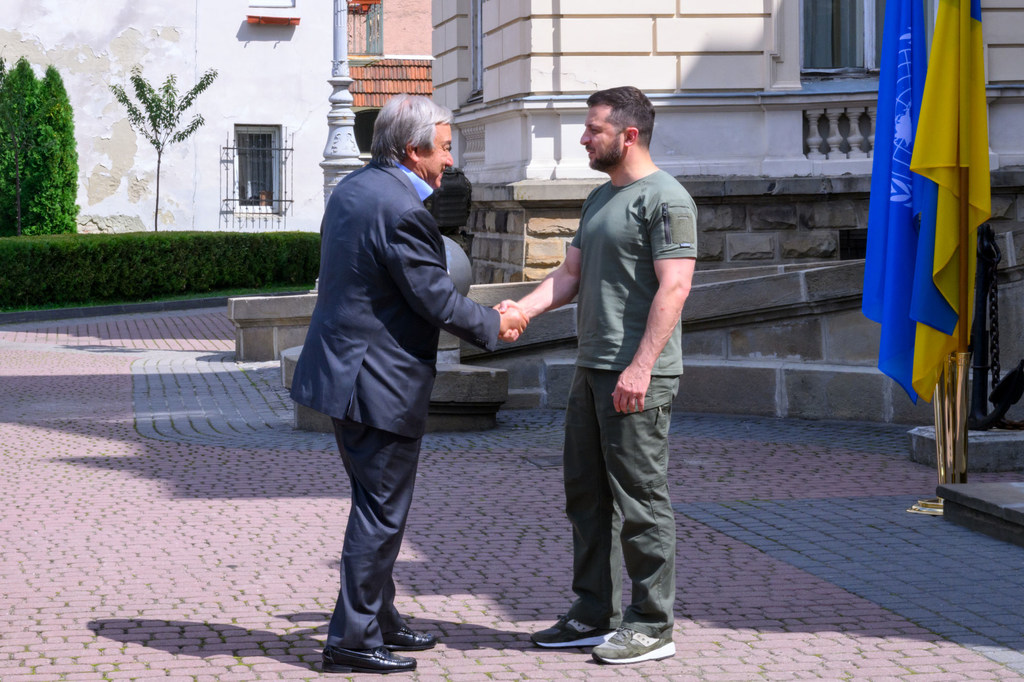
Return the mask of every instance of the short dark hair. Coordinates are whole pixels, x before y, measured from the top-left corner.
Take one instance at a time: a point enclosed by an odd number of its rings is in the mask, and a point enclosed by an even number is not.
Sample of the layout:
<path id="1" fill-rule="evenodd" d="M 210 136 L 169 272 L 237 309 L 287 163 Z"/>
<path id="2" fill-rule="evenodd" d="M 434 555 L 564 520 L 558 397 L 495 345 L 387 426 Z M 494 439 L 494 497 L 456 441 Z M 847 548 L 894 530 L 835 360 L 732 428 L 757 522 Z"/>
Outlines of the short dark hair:
<path id="1" fill-rule="evenodd" d="M 647 96 L 637 88 L 630 86 L 622 86 L 603 90 L 593 93 L 587 100 L 588 107 L 603 105 L 609 106 L 612 111 L 608 120 L 621 129 L 628 127 L 636 127 L 639 133 L 638 141 L 641 146 L 649 148 L 653 130 L 655 114 L 654 108 Z"/>

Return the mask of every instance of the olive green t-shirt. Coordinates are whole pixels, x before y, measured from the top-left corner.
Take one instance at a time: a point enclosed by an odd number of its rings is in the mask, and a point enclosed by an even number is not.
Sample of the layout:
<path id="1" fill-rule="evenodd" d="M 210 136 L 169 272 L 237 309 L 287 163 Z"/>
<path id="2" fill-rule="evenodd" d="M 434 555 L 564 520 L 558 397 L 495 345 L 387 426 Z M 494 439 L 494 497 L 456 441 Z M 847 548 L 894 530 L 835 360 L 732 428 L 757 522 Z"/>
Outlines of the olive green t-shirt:
<path id="1" fill-rule="evenodd" d="M 624 370 L 632 360 L 646 328 L 650 308 L 659 284 L 654 267 L 654 260 L 666 258 L 696 258 L 696 207 L 688 192 L 668 173 L 660 170 L 621 188 L 608 182 L 592 191 L 583 205 L 579 228 L 572 242 L 581 252 L 581 271 L 577 307 L 579 349 L 577 365 L 597 369 Z M 652 370 L 652 375 L 675 376 L 682 373 L 681 327 L 678 323 Z"/>

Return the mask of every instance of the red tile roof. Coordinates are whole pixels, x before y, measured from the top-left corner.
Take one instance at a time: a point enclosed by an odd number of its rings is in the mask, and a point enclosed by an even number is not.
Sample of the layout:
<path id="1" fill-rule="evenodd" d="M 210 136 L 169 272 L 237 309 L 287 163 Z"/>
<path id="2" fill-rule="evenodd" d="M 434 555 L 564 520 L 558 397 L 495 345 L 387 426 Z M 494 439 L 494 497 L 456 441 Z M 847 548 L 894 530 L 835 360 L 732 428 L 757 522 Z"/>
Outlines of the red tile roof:
<path id="1" fill-rule="evenodd" d="M 353 106 L 379 108 L 394 94 L 404 93 L 430 96 L 432 92 L 431 60 L 403 59 L 390 59 L 386 58 L 361 66 L 351 66 L 350 75 L 354 81 L 350 87 L 353 98 Z"/>

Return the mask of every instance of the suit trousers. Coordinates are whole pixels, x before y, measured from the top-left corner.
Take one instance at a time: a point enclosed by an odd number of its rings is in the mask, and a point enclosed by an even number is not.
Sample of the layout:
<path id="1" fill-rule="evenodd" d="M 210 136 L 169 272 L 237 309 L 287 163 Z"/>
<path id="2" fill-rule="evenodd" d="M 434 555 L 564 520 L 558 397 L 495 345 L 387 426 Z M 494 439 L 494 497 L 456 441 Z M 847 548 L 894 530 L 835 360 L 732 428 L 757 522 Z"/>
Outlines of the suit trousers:
<path id="1" fill-rule="evenodd" d="M 670 631 L 674 621 L 676 530 L 667 481 L 668 435 L 671 418 L 671 402 L 679 386 L 679 377 L 653 377 L 645 398 L 645 410 L 637 413 L 617 413 L 611 397 L 620 372 L 576 367 L 565 418 L 564 477 L 567 515 L 573 530 L 573 590 L 578 597 L 566 615 L 594 627 L 613 628 L 621 625 L 656 638 Z M 621 609 L 623 560 L 631 582 L 631 601 L 623 614 Z"/>
<path id="2" fill-rule="evenodd" d="M 335 609 L 328 628 L 328 644 L 353 649 L 373 648 L 383 645 L 383 633 L 396 631 L 405 624 L 394 606 L 395 588 L 392 573 L 401 545 L 412 498 L 421 442 L 421 438 L 409 438 L 351 421 L 334 418 L 333 423 L 339 451 L 351 483 L 351 508 L 345 533 L 341 558 L 341 585 Z"/>

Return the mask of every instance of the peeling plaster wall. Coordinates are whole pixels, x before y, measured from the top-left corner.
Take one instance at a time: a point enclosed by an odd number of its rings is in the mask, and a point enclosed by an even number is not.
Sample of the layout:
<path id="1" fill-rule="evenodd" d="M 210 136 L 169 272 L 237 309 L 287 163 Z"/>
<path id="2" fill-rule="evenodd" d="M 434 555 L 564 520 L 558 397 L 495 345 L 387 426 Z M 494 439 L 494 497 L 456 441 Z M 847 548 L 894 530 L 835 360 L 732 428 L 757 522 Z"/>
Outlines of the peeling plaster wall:
<path id="1" fill-rule="evenodd" d="M 152 229 L 156 186 L 156 153 L 150 143 L 130 128 L 124 108 L 113 98 L 108 86 L 116 82 L 131 91 L 128 78 L 134 65 L 141 65 L 145 77 L 158 88 L 168 74 L 176 74 L 179 93 L 187 91 L 208 68 L 216 68 L 220 75 L 185 115 L 203 114 L 206 122 L 188 141 L 166 148 L 162 160 L 159 225 L 161 230 L 231 229 L 221 213 L 223 180 L 220 147 L 233 143 L 235 124 L 282 125 L 294 149 L 287 170 L 293 203 L 287 217 L 287 229 L 318 230 L 323 208 L 323 173 L 319 166 L 326 140 L 332 32 L 332 2 L 302 2 L 288 9 L 254 8 L 245 0 L 167 3 L 139 0 L 77 0 L 74 4 L 57 0 L 0 0 L 0 54 L 8 65 L 24 55 L 40 74 L 51 63 L 60 70 L 74 110 L 80 170 L 78 199 L 81 231 L 120 231 L 128 229 Z M 248 25 L 247 14 L 299 17 L 300 25 L 291 27 Z"/>

